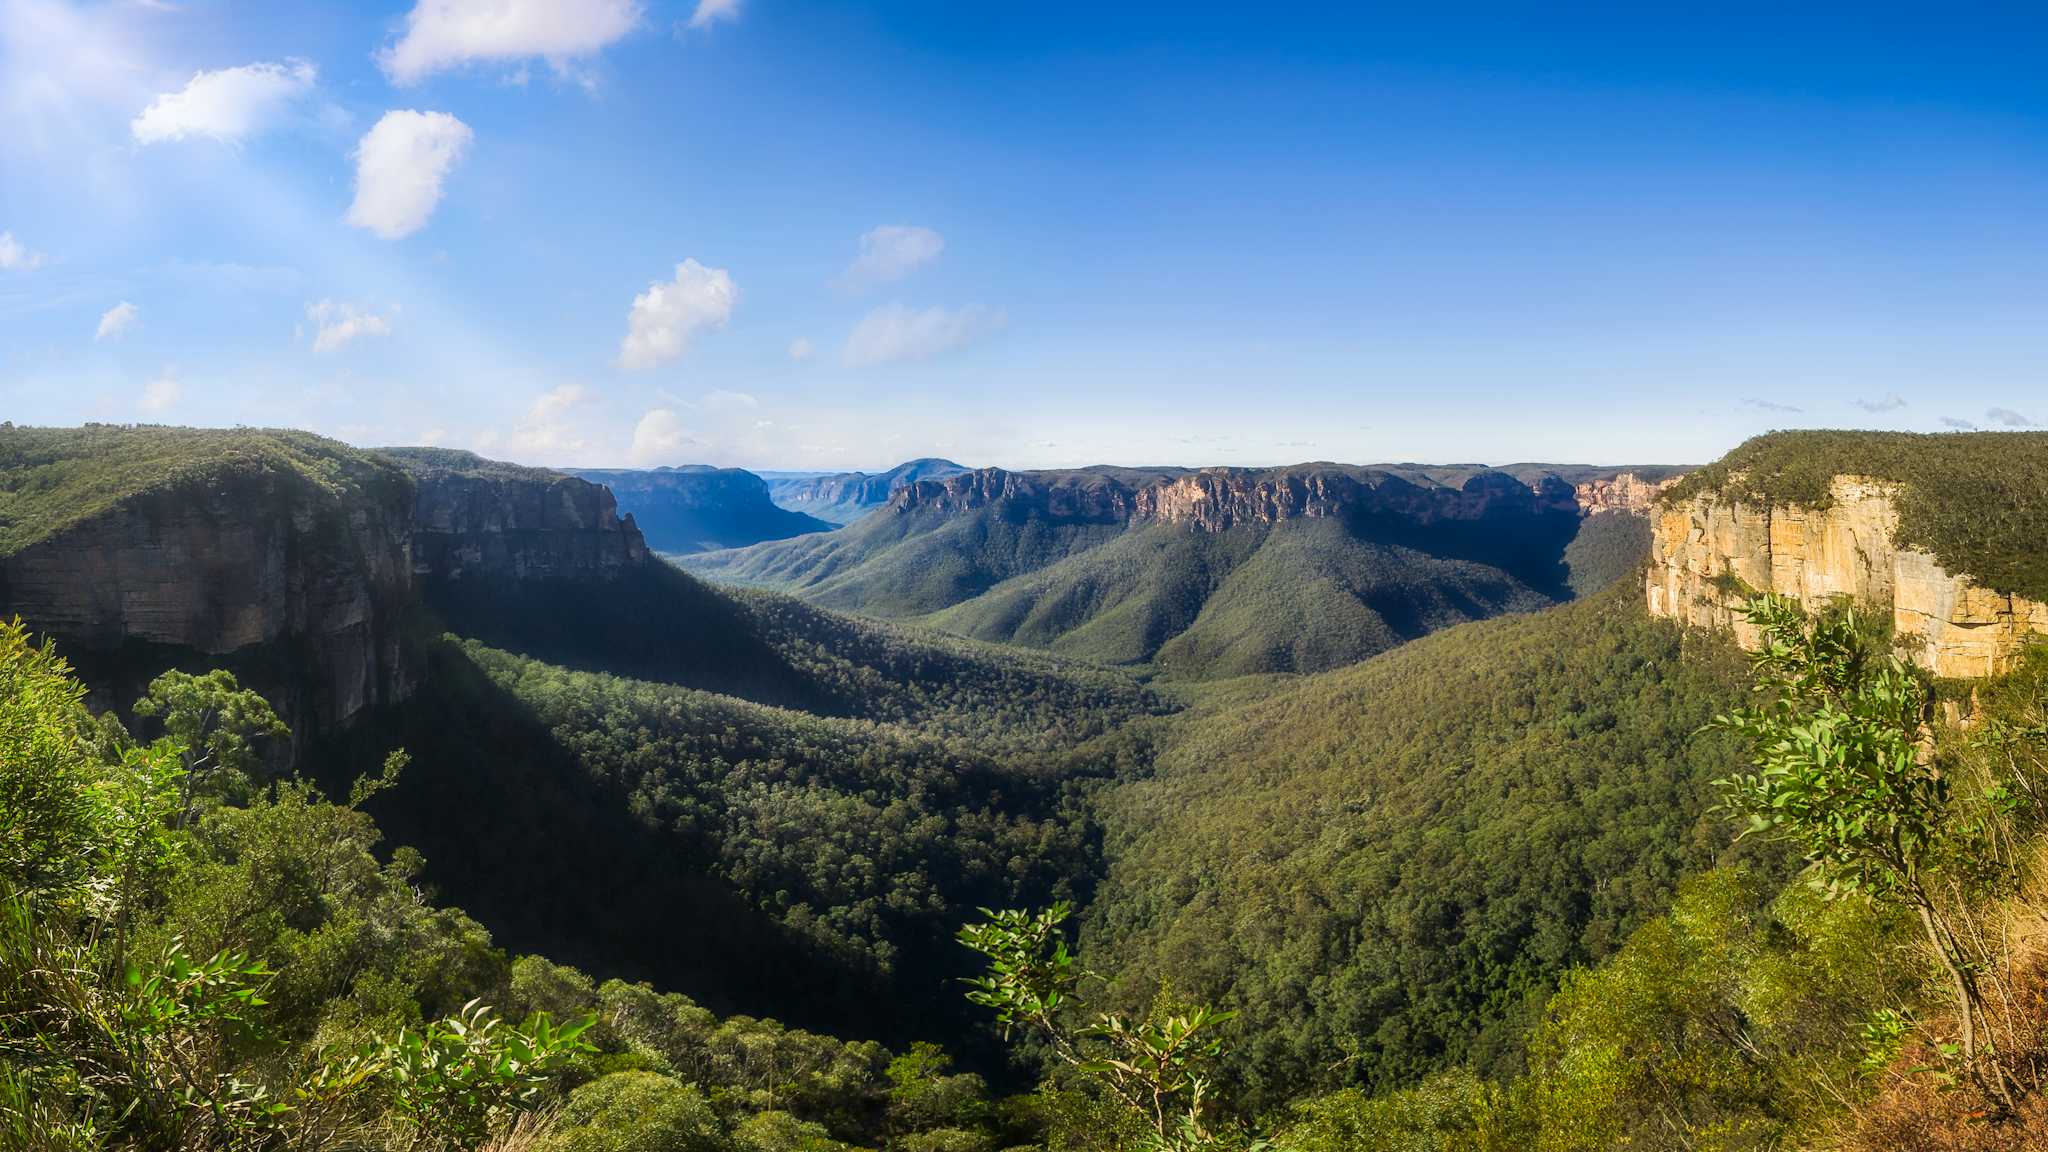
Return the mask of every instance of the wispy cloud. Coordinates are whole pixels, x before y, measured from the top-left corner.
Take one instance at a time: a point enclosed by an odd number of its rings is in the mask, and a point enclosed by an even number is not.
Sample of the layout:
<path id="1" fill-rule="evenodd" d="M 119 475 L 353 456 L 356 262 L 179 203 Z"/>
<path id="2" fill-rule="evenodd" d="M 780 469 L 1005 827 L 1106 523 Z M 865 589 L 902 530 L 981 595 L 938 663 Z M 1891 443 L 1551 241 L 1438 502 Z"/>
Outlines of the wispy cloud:
<path id="1" fill-rule="evenodd" d="M 936 260 L 946 246 L 942 236 L 930 228 L 907 225 L 883 225 L 861 235 L 859 255 L 842 276 L 842 281 L 850 287 L 867 288 L 900 280 L 918 267 Z"/>
<path id="2" fill-rule="evenodd" d="M 657 408 L 647 411 L 636 423 L 628 452 L 629 462 L 641 466 L 678 463 L 681 450 L 696 443 L 676 411 L 669 408 Z"/>
<path id="3" fill-rule="evenodd" d="M 2006 427 L 2017 428 L 2034 426 L 2034 421 L 2017 410 L 2005 407 L 1992 407 L 1986 411 L 1986 420 Z"/>
<path id="4" fill-rule="evenodd" d="M 1742 401 L 1744 405 L 1765 411 L 1792 414 L 1802 413 L 1804 410 L 1800 407 L 1759 398 L 1746 398 Z"/>
<path id="5" fill-rule="evenodd" d="M 815 348 L 812 341 L 807 338 L 800 337 L 793 340 L 788 347 L 787 354 L 790 360 L 798 362 L 809 361 L 815 354 Z"/>
<path id="6" fill-rule="evenodd" d="M 1005 314 L 976 304 L 956 309 L 940 307 L 913 309 L 897 303 L 874 310 L 861 320 L 849 337 L 841 356 L 848 366 L 865 367 L 897 362 L 925 360 L 979 341 L 999 331 L 1007 324 Z"/>
<path id="7" fill-rule="evenodd" d="M 1875 414 L 1898 410 L 1907 406 L 1907 401 L 1895 391 L 1875 399 L 1856 399 L 1849 401 L 1852 405 L 1866 412 Z"/>
<path id="8" fill-rule="evenodd" d="M 324 299 L 306 307 L 306 319 L 315 326 L 311 350 L 317 354 L 329 354 L 337 352 L 359 338 L 389 336 L 391 329 L 391 317 L 399 311 L 395 306 L 385 315 L 351 302 Z"/>
<path id="9" fill-rule="evenodd" d="M 569 455 L 582 452 L 590 443 L 571 414 L 592 401 L 588 389 L 578 384 L 564 384 L 542 393 L 531 402 L 523 418 L 506 440 L 506 447 L 515 456 L 523 460 L 545 462 L 562 460 Z"/>
<path id="10" fill-rule="evenodd" d="M 742 0 L 700 0 L 687 24 L 688 28 L 697 29 L 706 28 L 717 22 L 730 22 L 738 20 Z"/>
<path id="11" fill-rule="evenodd" d="M 759 403 L 756 397 L 746 392 L 720 389 L 711 391 L 704 396 L 702 403 L 705 410 L 716 413 L 726 413 L 756 409 Z"/>
<path id="12" fill-rule="evenodd" d="M 1940 422 L 1944 427 L 1954 430 L 1972 431 L 1977 429 L 1977 425 L 1970 421 L 1957 418 L 1944 416 L 1940 418 Z"/>
<path id="13" fill-rule="evenodd" d="M 160 413 L 173 407 L 182 396 L 182 387 L 171 368 L 166 368 L 159 375 L 144 386 L 139 402 L 139 408 L 146 413 Z"/>
<path id="14" fill-rule="evenodd" d="M 94 338 L 95 342 L 103 342 L 120 339 L 136 323 L 138 316 L 138 309 L 133 303 L 122 301 L 102 314 L 97 325 Z"/>
<path id="15" fill-rule="evenodd" d="M 41 253 L 30 250 L 18 240 L 11 232 L 0 231 L 0 270 L 15 271 L 31 271 L 41 266 L 45 258 Z"/>

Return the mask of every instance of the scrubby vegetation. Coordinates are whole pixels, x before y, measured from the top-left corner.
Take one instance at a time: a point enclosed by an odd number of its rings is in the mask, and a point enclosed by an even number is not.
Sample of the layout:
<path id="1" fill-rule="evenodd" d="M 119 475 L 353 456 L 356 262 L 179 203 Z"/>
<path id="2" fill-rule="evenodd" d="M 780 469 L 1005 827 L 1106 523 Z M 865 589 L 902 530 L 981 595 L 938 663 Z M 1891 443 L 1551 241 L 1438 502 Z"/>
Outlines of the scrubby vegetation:
<path id="1" fill-rule="evenodd" d="M 1836 431 L 1775 432 L 1750 439 L 1713 464 L 1689 474 L 1662 497 L 1670 503 L 1711 491 L 1751 505 L 1793 504 L 1817 508 L 1830 504 L 1830 482 L 1837 475 L 1868 476 L 1898 485 L 1899 542 L 1931 553 L 1950 571 L 2000 591 L 2048 601 L 2048 489 L 2048 432 L 2003 432 L 1928 434 Z"/>

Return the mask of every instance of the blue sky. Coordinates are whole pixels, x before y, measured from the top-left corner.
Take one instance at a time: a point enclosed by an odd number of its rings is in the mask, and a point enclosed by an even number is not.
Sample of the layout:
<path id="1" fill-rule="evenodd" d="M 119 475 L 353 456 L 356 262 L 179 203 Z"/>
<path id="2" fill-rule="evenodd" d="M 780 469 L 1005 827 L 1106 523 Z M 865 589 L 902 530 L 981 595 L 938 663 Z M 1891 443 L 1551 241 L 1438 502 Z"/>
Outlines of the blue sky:
<path id="1" fill-rule="evenodd" d="M 766 468 L 875 468 L 926 453 L 997 465 L 1414 460 L 1698 461 L 1768 427 L 2005 428 L 2048 419 L 2048 13 L 2037 6 L 1581 6 L 1241 4 L 828 4 L 789 0 L 447 0 L 355 5 L 205 0 L 0 0 L 0 419 L 302 425 L 361 444 L 433 442 L 552 465 L 721 463 Z"/>

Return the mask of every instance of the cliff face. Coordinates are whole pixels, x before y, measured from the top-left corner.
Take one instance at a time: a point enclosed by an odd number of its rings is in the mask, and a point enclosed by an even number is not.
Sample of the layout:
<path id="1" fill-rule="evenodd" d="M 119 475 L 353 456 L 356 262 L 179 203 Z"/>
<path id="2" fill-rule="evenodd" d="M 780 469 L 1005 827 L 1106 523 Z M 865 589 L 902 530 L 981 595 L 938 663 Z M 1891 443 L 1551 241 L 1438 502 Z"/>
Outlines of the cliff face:
<path id="1" fill-rule="evenodd" d="M 938 481 L 923 481 L 899 490 L 889 502 L 893 510 L 958 513 L 1009 503 L 1027 507 L 1054 520 L 1182 525 L 1196 531 L 1221 532 L 1234 527 L 1306 518 L 1391 519 L 1417 526 L 1480 520 L 1499 515 L 1576 513 L 1579 507 L 1572 486 L 1552 476 L 1528 485 L 1504 473 L 1488 472 L 1473 476 L 1461 486 L 1421 484 L 1378 470 L 1332 466 L 1282 469 L 1213 468 L 1197 472 L 1124 470 L 1016 473 L 990 467 Z"/>
<path id="2" fill-rule="evenodd" d="M 1771 591 L 1796 598 L 1812 609 L 1842 595 L 1890 614 L 1915 663 L 1941 677 L 1981 677 L 2003 673 L 2031 634 L 2048 634 L 2048 605 L 1993 591 L 1946 572 L 1931 555 L 1894 544 L 1898 518 L 1890 486 L 1862 477 L 1836 476 L 1832 484 L 1830 505 L 1823 509 L 1782 506 L 1753 509 L 1709 493 L 1654 511 L 1652 563 L 1647 576 L 1647 602 L 1651 613 L 1697 625 L 1732 629 L 1739 642 L 1753 648 L 1758 638 L 1738 612 L 1748 590 Z"/>
<path id="3" fill-rule="evenodd" d="M 938 480 L 921 480 L 896 490 L 886 507 L 898 513 L 923 512 L 960 513 L 1005 503 L 1025 504 L 1052 520 L 1109 523 L 1128 521 L 1136 510 L 1139 485 L 1120 475 L 1101 472 L 1048 473 L 1020 473 L 987 467 Z"/>
<path id="4" fill-rule="evenodd" d="M 254 685 L 275 698 L 304 730 L 340 727 L 367 709 L 409 694 L 418 673 L 402 649 L 399 619 L 410 593 L 412 573 L 410 491 L 402 478 L 342 496 L 289 473 L 258 471 L 139 495 L 0 560 L 0 605 L 89 662 L 142 641 L 222 657 L 275 647 L 284 656 L 257 662 L 276 673 L 256 676 Z"/>
<path id="5" fill-rule="evenodd" d="M 414 569 L 420 576 L 450 581 L 492 578 L 519 581 L 555 579 L 604 580 L 649 559 L 649 551 L 631 515 L 620 519 L 612 493 L 606 487 L 578 478 L 545 474 L 498 475 L 448 471 L 416 472 Z"/>
<path id="6" fill-rule="evenodd" d="M 1135 493 L 1135 520 L 1185 525 L 1200 531 L 1220 532 L 1241 524 L 1259 524 L 1299 518 L 1398 519 L 1418 527 L 1453 521 L 1476 521 L 1490 516 L 1578 511 L 1572 486 L 1548 476 L 1531 486 L 1503 473 L 1480 473 L 1459 487 L 1422 485 L 1383 473 L 1332 468 L 1295 470 L 1211 469 L 1163 482 Z"/>
<path id="7" fill-rule="evenodd" d="M 1623 472 L 1612 477 L 1585 481 L 1575 486 L 1575 497 L 1580 508 L 1589 515 L 1613 512 L 1650 514 L 1660 494 L 1683 479 L 1682 475 L 1675 475 L 1656 481 L 1647 481 L 1630 472 Z"/>

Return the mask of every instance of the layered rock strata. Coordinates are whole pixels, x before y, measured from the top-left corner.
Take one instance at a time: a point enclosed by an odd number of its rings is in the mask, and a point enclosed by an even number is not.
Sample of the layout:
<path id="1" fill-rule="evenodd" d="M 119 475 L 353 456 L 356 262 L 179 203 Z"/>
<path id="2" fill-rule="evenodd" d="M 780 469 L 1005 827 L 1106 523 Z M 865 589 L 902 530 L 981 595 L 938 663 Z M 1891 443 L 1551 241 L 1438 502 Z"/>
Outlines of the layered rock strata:
<path id="1" fill-rule="evenodd" d="M 1815 510 L 1795 506 L 1749 507 L 1710 492 L 1654 511 L 1652 559 L 1646 578 L 1647 603 L 1652 614 L 1696 625 L 1730 629 L 1745 648 L 1757 645 L 1755 630 L 1740 616 L 1741 605 L 1754 592 L 1769 591 L 1793 597 L 1811 610 L 1843 596 L 1891 614 L 1899 641 L 1915 663 L 1941 677 L 1983 677 L 2004 673 L 2032 635 L 2048 635 L 2048 605 L 1985 588 L 1944 569 L 1932 555 L 1895 544 L 1898 515 L 1891 486 L 1868 478 L 1838 475 L 1833 481 L 1829 506 Z"/>

